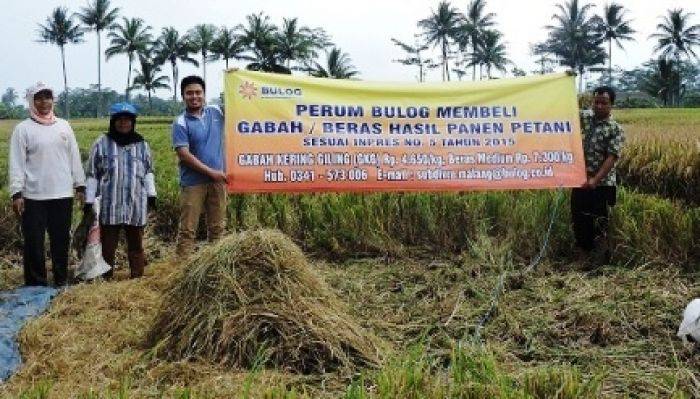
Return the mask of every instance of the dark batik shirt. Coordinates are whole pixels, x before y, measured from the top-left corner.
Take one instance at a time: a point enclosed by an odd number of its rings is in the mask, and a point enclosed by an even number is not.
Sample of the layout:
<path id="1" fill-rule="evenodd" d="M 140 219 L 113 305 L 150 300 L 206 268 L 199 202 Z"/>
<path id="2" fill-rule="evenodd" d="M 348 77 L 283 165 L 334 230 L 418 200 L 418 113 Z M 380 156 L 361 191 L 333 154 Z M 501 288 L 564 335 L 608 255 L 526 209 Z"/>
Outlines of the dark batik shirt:
<path id="1" fill-rule="evenodd" d="M 587 174 L 590 178 L 595 175 L 609 155 L 614 155 L 619 158 L 625 139 L 623 128 L 611 116 L 605 120 L 595 120 L 592 111 L 587 110 L 580 113 L 583 145 Z M 604 186 L 616 186 L 616 170 L 614 166 L 609 173 L 600 181 L 599 185 Z"/>

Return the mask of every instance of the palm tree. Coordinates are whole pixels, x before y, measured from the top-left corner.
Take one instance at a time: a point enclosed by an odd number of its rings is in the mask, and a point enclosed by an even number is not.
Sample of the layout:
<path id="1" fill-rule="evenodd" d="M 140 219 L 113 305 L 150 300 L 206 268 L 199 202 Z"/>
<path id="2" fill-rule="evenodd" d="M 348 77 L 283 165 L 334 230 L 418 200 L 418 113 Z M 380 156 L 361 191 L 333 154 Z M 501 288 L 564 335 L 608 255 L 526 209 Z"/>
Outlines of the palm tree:
<path id="1" fill-rule="evenodd" d="M 178 60 L 198 67 L 199 63 L 189 55 L 196 52 L 186 36 L 180 37 L 179 32 L 173 27 L 167 27 L 162 29 L 161 34 L 155 45 L 156 58 L 162 62 L 169 61 L 172 69 L 172 81 L 173 101 L 177 101 L 178 68 L 177 64 Z"/>
<path id="2" fill-rule="evenodd" d="M 496 15 L 493 13 L 488 13 L 484 15 L 484 11 L 486 4 L 486 0 L 472 0 L 468 5 L 464 23 L 461 28 L 459 44 L 464 48 L 470 43 L 472 47 L 472 53 L 476 53 L 477 47 L 481 41 L 486 31 L 495 24 L 493 19 Z M 472 73 L 472 81 L 476 80 L 476 65 L 474 63 Z"/>
<path id="3" fill-rule="evenodd" d="M 161 71 L 161 67 L 157 59 L 153 56 L 152 49 L 139 53 L 140 70 L 137 70 L 133 82 L 132 88 L 137 89 L 141 88 L 147 91 L 148 97 L 149 107 L 152 111 L 152 106 L 151 93 L 158 89 L 170 89 L 170 86 L 166 82 L 170 79 L 165 75 L 157 76 Z"/>
<path id="4" fill-rule="evenodd" d="M 437 11 L 433 11 L 431 16 L 418 22 L 418 26 L 423 28 L 426 44 L 441 47 L 442 61 L 442 74 L 443 80 L 450 80 L 448 58 L 450 43 L 457 37 L 460 24 L 463 18 L 460 13 L 445 0 L 439 3 Z"/>
<path id="5" fill-rule="evenodd" d="M 501 41 L 502 33 L 495 30 L 488 30 L 483 32 L 476 50 L 472 55 L 470 66 L 480 65 L 485 67 L 489 79 L 492 79 L 491 71 L 493 67 L 502 72 L 506 72 L 510 61 L 507 57 L 506 45 Z"/>
<path id="6" fill-rule="evenodd" d="M 555 24 L 546 26 L 549 31 L 549 36 L 545 43 L 539 44 L 542 50 L 559 58 L 561 63 L 579 72 L 579 91 L 583 90 L 583 76 L 586 67 L 598 64 L 604 63 L 606 56 L 601 46 L 602 41 L 596 29 L 595 21 L 588 14 L 593 4 L 584 4 L 580 6 L 578 0 L 570 0 L 566 3 L 556 5 L 560 13 L 553 16 Z"/>
<path id="7" fill-rule="evenodd" d="M 188 36 L 195 51 L 199 52 L 202 58 L 203 78 L 206 84 L 206 65 L 207 59 L 216 35 L 217 29 L 213 24 L 199 24 L 189 31 Z"/>
<path id="8" fill-rule="evenodd" d="M 213 61 L 224 58 L 226 70 L 229 68 L 229 59 L 251 59 L 251 58 L 243 54 L 247 49 L 240 36 L 236 34 L 235 29 L 229 29 L 223 26 L 219 31 L 218 35 L 212 43 L 211 48 L 211 53 L 209 60 Z"/>
<path id="9" fill-rule="evenodd" d="M 462 63 L 456 63 L 458 64 L 457 67 L 453 67 L 452 70 L 457 76 L 459 81 L 462 81 L 463 77 L 467 75 L 467 71 L 458 67 L 462 65 Z"/>
<path id="10" fill-rule="evenodd" d="M 422 59 L 421 53 L 429 48 L 427 44 L 420 44 L 416 39 L 416 44 L 412 46 L 406 43 L 400 41 L 391 37 L 391 41 L 397 46 L 403 50 L 408 54 L 406 58 L 394 60 L 392 61 L 406 65 L 417 65 L 419 69 L 418 81 L 423 83 L 425 76 L 424 68 L 433 62 L 429 59 Z"/>
<path id="11" fill-rule="evenodd" d="M 83 24 L 96 32 L 97 38 L 97 54 L 98 76 L 98 81 L 97 85 L 98 91 L 98 100 L 99 104 L 96 108 L 96 115 L 102 109 L 101 86 L 101 60 L 102 56 L 101 45 L 101 32 L 111 26 L 117 18 L 119 12 L 119 8 L 114 8 L 110 9 L 110 0 L 95 0 L 88 3 L 88 7 L 83 7 L 78 15 Z"/>
<path id="12" fill-rule="evenodd" d="M 313 76 L 318 77 L 340 79 L 349 79 L 357 75 L 359 72 L 355 70 L 353 65 L 351 65 L 351 60 L 348 54 L 341 51 L 341 49 L 335 47 L 330 50 L 331 51 L 326 53 L 327 62 L 325 67 L 317 63 L 310 73 Z"/>
<path id="13" fill-rule="evenodd" d="M 654 48 L 654 53 L 661 52 L 662 56 L 668 58 L 672 57 L 675 62 L 677 67 L 680 67 L 681 56 L 692 57 L 698 58 L 694 50 L 694 47 L 700 46 L 700 25 L 696 24 L 690 26 L 690 18 L 694 13 L 684 13 L 683 9 L 668 10 L 668 15 L 664 18 L 663 22 L 657 25 L 657 33 L 650 35 L 650 38 L 655 38 L 659 41 Z M 671 103 L 677 106 L 680 102 L 680 86 L 677 86 L 675 95 L 671 96 Z M 677 83 L 680 85 L 680 78 Z"/>
<path id="14" fill-rule="evenodd" d="M 623 49 L 622 41 L 629 41 L 634 40 L 631 35 L 636 32 L 630 26 L 630 20 L 624 20 L 626 11 L 623 6 L 613 2 L 604 6 L 603 17 L 598 16 L 594 17 L 594 22 L 597 26 L 599 33 L 608 43 L 608 81 L 612 82 L 612 42 L 615 42 L 619 49 Z"/>
<path id="15" fill-rule="evenodd" d="M 80 25 L 73 22 L 72 16 L 69 16 L 67 8 L 63 7 L 56 7 L 46 20 L 44 25 L 39 24 L 39 42 L 54 44 L 60 48 L 63 71 L 64 89 L 64 110 L 66 118 L 70 117 L 69 113 L 67 76 L 65 60 L 65 45 L 70 43 L 75 44 L 83 42 L 84 31 Z"/>
<path id="16" fill-rule="evenodd" d="M 689 19 L 694 13 L 684 13 L 683 9 L 669 10 L 663 22 L 657 25 L 657 33 L 650 35 L 650 37 L 657 38 L 658 42 L 654 49 L 655 52 L 661 51 L 663 56 L 667 57 L 671 55 L 674 59 L 679 59 L 681 55 L 697 57 L 693 48 L 700 45 L 700 25 L 696 24 L 688 26 L 690 23 Z"/>
<path id="17" fill-rule="evenodd" d="M 110 28 L 111 30 L 107 37 L 111 39 L 110 46 L 105 52 L 107 61 L 113 56 L 120 54 L 127 54 L 128 58 L 128 67 L 127 84 L 125 92 L 126 98 L 128 102 L 131 83 L 131 72 L 134 55 L 145 51 L 152 41 L 152 37 L 150 32 L 151 27 L 145 24 L 144 20 L 140 18 L 134 18 L 128 19 L 124 16 L 121 24 L 113 24 Z"/>
<path id="18" fill-rule="evenodd" d="M 538 43 L 540 44 L 531 45 L 530 54 L 538 57 L 534 62 L 539 65 L 540 69 L 536 71 L 533 71 L 533 73 L 538 73 L 543 76 L 546 73 L 550 73 L 554 71 L 553 66 L 556 60 L 546 56 L 549 54 L 548 46 L 544 43 Z"/>
<path id="19" fill-rule="evenodd" d="M 644 63 L 645 70 L 638 79 L 639 88 L 648 94 L 661 100 L 664 106 L 670 105 L 673 98 L 673 94 L 679 86 L 679 82 L 681 78 L 675 66 L 675 61 L 661 57 L 657 60 L 652 60 Z"/>
<path id="20" fill-rule="evenodd" d="M 318 51 L 331 45 L 331 43 L 326 32 L 321 28 L 312 29 L 308 27 L 298 25 L 298 18 L 284 18 L 281 29 L 276 34 L 278 45 L 278 49 L 281 60 L 287 68 L 292 69 L 291 62 L 296 61 L 303 65 L 307 65 L 312 59 L 318 56 Z"/>
<path id="21" fill-rule="evenodd" d="M 291 74 L 291 69 L 285 66 L 278 37 L 278 30 L 276 26 L 269 21 L 269 17 L 262 13 L 246 15 L 246 25 L 237 27 L 242 32 L 241 37 L 243 42 L 252 56 L 252 62 L 245 67 L 250 70 L 255 70 Z"/>

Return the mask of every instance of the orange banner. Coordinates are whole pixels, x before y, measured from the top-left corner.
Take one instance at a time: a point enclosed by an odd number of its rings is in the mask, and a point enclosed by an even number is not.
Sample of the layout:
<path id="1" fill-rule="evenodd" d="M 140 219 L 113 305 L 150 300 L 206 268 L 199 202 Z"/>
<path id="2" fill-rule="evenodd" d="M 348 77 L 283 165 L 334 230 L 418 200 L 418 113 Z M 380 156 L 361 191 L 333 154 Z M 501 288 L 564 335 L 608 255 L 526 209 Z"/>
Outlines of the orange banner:
<path id="1" fill-rule="evenodd" d="M 578 109 L 573 77 L 560 74 L 465 83 L 459 82 L 436 84 L 400 84 L 324 79 L 238 70 L 226 72 L 225 79 L 227 173 L 229 177 L 228 189 L 232 192 L 398 191 L 535 189 L 580 186 L 586 181 Z"/>

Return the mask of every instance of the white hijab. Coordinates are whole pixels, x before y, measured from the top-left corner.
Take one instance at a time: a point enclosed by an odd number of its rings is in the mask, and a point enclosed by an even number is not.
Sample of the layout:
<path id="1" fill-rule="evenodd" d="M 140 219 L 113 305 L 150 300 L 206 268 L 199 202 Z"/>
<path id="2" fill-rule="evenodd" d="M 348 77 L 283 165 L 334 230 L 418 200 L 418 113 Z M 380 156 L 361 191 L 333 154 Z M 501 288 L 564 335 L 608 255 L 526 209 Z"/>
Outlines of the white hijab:
<path id="1" fill-rule="evenodd" d="M 37 110 L 34 104 L 34 96 L 39 92 L 47 90 L 51 92 L 53 97 L 53 89 L 47 85 L 42 82 L 37 82 L 35 85 L 27 89 L 25 97 L 27 102 L 31 118 L 38 123 L 45 125 L 51 125 L 56 122 L 56 117 L 54 113 L 53 107 L 48 115 L 44 116 L 40 115 Z"/>

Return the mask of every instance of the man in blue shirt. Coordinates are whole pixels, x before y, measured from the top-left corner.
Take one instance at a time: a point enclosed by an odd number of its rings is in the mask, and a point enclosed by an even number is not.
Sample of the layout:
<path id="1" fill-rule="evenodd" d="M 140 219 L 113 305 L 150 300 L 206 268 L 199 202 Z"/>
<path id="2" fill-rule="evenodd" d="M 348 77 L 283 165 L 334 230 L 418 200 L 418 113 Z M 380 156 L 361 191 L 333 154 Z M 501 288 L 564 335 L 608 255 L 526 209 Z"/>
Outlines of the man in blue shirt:
<path id="1" fill-rule="evenodd" d="M 201 213 L 205 211 L 209 241 L 222 237 L 225 228 L 226 200 L 226 175 L 224 169 L 224 148 L 223 144 L 224 116 L 218 106 L 205 106 L 205 82 L 198 76 L 189 76 L 182 79 L 181 86 L 181 94 L 187 109 L 174 122 L 172 128 L 172 142 L 179 159 L 181 195 L 180 200 L 181 211 L 179 225 L 177 252 L 178 256 L 187 256 L 193 252 L 195 235 Z"/>

